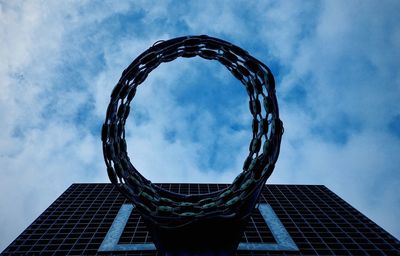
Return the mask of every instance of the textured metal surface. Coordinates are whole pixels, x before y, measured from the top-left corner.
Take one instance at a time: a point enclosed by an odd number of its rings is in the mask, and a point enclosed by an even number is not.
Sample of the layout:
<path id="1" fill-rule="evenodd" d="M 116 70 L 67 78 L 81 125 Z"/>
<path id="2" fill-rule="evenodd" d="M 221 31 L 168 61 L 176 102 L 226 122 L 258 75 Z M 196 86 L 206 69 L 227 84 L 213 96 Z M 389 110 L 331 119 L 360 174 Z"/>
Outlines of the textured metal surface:
<path id="1" fill-rule="evenodd" d="M 276 241 L 276 244 L 262 243 L 240 243 L 238 249 L 238 250 L 259 251 L 299 251 L 299 250 L 295 243 L 269 204 L 261 203 L 258 208 L 265 221 L 272 233 Z"/>
<path id="2" fill-rule="evenodd" d="M 388 233 L 325 187 L 316 185 L 274 185 L 266 184 L 260 197 L 260 203 L 268 203 L 271 207 L 299 249 L 297 252 L 275 251 L 238 251 L 232 255 L 240 256 L 292 255 L 400 255 L 400 241 Z M 139 251 L 102 253 L 98 250 L 116 217 L 122 205 L 131 203 L 111 184 L 95 184 L 73 184 L 53 203 L 3 251 L 0 255 L 91 255 L 160 256 L 159 251 Z M 148 244 L 154 242 L 152 237 L 143 221 L 143 217 L 134 210 L 130 217 L 118 244 Z M 259 211 L 254 209 L 240 243 L 277 243 Z M 187 194 L 196 194 L 215 191 L 227 187 L 229 184 L 157 184 L 163 188 L 176 192 Z"/>
<path id="3" fill-rule="evenodd" d="M 263 219 L 270 229 L 277 243 L 240 243 L 238 247 L 238 251 L 300 251 L 275 213 L 270 205 L 265 203 L 261 203 L 258 208 Z M 129 204 L 123 204 L 118 213 L 98 250 L 100 252 L 112 252 L 135 251 L 153 251 L 157 249 L 153 243 L 140 243 L 120 244 L 119 241 L 124 229 L 127 224 L 129 217 L 134 209 L 133 205 Z"/>
<path id="4" fill-rule="evenodd" d="M 206 36 L 187 36 L 164 41 L 159 41 L 135 59 L 129 67 L 123 71 L 122 76 L 113 90 L 102 130 L 103 151 L 108 174 L 110 179 L 126 197 L 130 199 L 144 218 L 160 227 L 171 228 L 181 227 L 198 220 L 215 217 L 233 219 L 244 218 L 250 214 L 267 179 L 273 171 L 275 163 L 278 158 L 283 127 L 279 118 L 274 79 L 268 67 L 250 55 L 244 50 L 226 41 Z M 249 153 L 244 162 L 243 170 L 229 187 L 217 192 L 193 196 L 188 196 L 170 192 L 155 185 L 141 175 L 131 162 L 126 150 L 125 131 L 125 123 L 130 111 L 130 104 L 134 97 L 138 86 L 144 81 L 151 71 L 164 62 L 169 62 L 179 57 L 191 57 L 199 56 L 205 59 L 218 61 L 223 65 L 244 85 L 249 97 L 249 109 L 253 118 L 252 125 L 252 136 L 249 148 Z"/>

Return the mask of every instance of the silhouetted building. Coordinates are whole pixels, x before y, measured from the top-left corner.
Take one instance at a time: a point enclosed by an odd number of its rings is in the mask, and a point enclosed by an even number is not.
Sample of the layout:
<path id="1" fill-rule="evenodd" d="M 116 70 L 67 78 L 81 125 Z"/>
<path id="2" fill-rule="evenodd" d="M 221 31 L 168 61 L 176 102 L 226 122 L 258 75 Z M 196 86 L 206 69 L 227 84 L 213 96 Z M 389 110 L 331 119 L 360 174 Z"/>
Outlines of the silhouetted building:
<path id="1" fill-rule="evenodd" d="M 400 255 L 400 242 L 388 233 L 324 186 L 318 185 L 265 185 L 258 207 L 254 211 L 245 231 L 236 255 Z M 134 207 L 110 184 L 73 184 L 19 236 L 3 251 L 2 255 L 28 254 L 56 255 L 113 255 L 158 255 L 141 218 L 135 211 Z M 224 188 L 227 184 L 157 184 L 164 188 L 183 194 L 194 194 L 211 192 Z"/>

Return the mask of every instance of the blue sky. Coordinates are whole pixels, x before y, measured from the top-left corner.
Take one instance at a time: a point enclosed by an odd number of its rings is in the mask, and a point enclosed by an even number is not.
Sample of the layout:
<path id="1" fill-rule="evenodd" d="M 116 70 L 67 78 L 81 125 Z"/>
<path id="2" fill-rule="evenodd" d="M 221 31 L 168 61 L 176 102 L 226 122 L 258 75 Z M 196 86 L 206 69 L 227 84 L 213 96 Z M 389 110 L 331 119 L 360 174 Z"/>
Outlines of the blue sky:
<path id="1" fill-rule="evenodd" d="M 395 236 L 400 238 L 400 156 L 400 42 L 399 1 L 130 1 L 48 1 L 0 1 L 0 167 L 0 251 L 4 248 L 71 184 L 78 182 L 109 182 L 102 158 L 100 131 L 110 94 L 122 71 L 133 59 L 159 39 L 167 39 L 179 36 L 205 34 L 229 41 L 245 49 L 270 67 L 277 81 L 277 95 L 285 130 L 280 157 L 269 183 L 301 184 L 321 184 L 325 185 Z M 241 169 L 250 139 L 251 124 L 244 87 L 222 66 L 215 62 L 195 58 L 178 60 L 159 66 L 139 88 L 127 125 L 129 154 L 133 163 L 147 178 L 157 182 L 231 182 Z"/>

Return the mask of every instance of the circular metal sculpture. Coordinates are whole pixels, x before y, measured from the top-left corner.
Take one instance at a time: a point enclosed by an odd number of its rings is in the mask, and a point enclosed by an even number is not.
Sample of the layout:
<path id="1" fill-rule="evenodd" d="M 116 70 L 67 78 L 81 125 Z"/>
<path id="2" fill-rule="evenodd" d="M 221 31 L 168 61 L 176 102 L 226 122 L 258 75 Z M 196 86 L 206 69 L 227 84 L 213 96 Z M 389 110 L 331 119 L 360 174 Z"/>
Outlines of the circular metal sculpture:
<path id="1" fill-rule="evenodd" d="M 227 228 L 233 229 L 232 225 L 238 226 L 237 230 L 242 230 L 245 223 L 256 203 L 263 186 L 273 170 L 278 157 L 283 129 L 282 123 L 279 117 L 278 106 L 275 94 L 275 84 L 273 76 L 268 67 L 250 55 L 244 50 L 228 42 L 203 35 L 180 37 L 165 41 L 159 41 L 139 56 L 124 70 L 120 79 L 112 92 L 111 97 L 102 131 L 103 152 L 109 178 L 127 198 L 133 202 L 135 207 L 144 218 L 151 231 L 157 248 L 163 251 L 176 250 L 168 239 L 171 234 L 177 236 L 181 235 L 180 239 L 185 239 L 185 232 L 200 232 L 202 228 L 217 225 L 214 229 Z M 179 57 L 191 57 L 199 56 L 205 59 L 218 61 L 223 65 L 244 85 L 249 97 L 249 109 L 253 118 L 252 125 L 252 137 L 249 147 L 249 154 L 244 162 L 243 170 L 229 187 L 218 192 L 196 195 L 183 195 L 167 191 L 155 185 L 141 175 L 132 164 L 128 156 L 125 138 L 125 123 L 130 111 L 130 104 L 135 95 L 137 88 L 146 78 L 150 72 L 163 62 L 169 62 Z M 239 240 L 241 234 L 236 234 L 233 240 Z M 218 236 L 224 235 L 212 230 Z"/>

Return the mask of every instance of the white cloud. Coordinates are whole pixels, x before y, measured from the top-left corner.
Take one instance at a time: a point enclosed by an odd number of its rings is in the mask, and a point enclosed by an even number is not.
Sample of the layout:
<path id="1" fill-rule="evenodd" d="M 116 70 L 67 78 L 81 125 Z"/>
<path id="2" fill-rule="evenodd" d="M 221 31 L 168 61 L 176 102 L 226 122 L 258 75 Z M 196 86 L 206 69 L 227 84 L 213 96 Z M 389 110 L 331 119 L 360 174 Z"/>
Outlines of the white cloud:
<path id="1" fill-rule="evenodd" d="M 393 216 L 399 215 L 398 174 L 400 143 L 397 136 L 389 132 L 387 126 L 399 112 L 397 105 L 400 99 L 399 74 L 397 69 L 399 53 L 398 47 L 393 45 L 393 35 L 398 34 L 398 22 L 393 20 L 395 7 L 388 4 L 369 2 L 361 4 L 335 1 L 326 3 L 322 6 L 314 32 L 302 39 L 295 55 L 288 59 L 286 65 L 291 72 L 282 80 L 282 91 L 278 93 L 282 96 L 301 86 L 306 92 L 303 106 L 281 100 L 282 115 L 286 125 L 286 132 L 278 167 L 272 179 L 276 182 L 320 183 L 326 185 L 394 235 L 399 236 L 399 226 Z M 334 133 L 338 131 L 345 144 L 329 140 L 315 132 L 315 126 Z M 287 173 L 278 177 L 278 172 Z"/>
<path id="2" fill-rule="evenodd" d="M 0 248 L 4 248 L 72 182 L 107 182 L 99 136 L 93 130 L 100 129 L 111 91 L 122 71 L 135 57 L 157 40 L 185 34 L 207 34 L 223 38 L 247 49 L 266 64 L 275 63 L 272 69 L 277 74 L 279 102 L 285 131 L 280 160 L 270 182 L 324 184 L 386 229 L 398 237 L 400 232 L 396 219 L 399 213 L 398 179 L 400 140 L 386 128 L 395 115 L 399 115 L 398 104 L 400 96 L 399 54 L 400 31 L 395 2 L 325 2 L 321 3 L 285 2 L 242 3 L 190 2 L 177 7 L 175 2 L 147 3 L 106 2 L 102 4 L 59 2 L 43 4 L 33 1 L 0 3 L 0 89 L 0 157 L 1 173 Z M 229 91 L 231 74 L 206 62 L 178 61 L 160 66 L 139 89 L 127 128 L 131 132 L 128 139 L 129 153 L 134 163 L 145 176 L 155 181 L 195 181 L 230 182 L 240 169 L 248 146 L 250 129 L 246 94 L 229 98 L 223 93 Z M 176 96 L 185 84 L 196 84 L 192 80 L 202 75 L 197 68 L 204 65 L 221 91 L 216 94 L 224 105 L 235 108 L 223 114 L 225 119 L 244 124 L 245 129 L 231 129 L 229 125 L 218 120 L 216 113 L 206 108 L 199 110 L 197 105 L 177 101 Z M 207 152 L 217 147 L 222 148 L 213 161 Z M 347 137 L 340 144 L 335 140 L 334 133 Z M 171 130 L 177 134 L 175 139 L 168 138 L 166 133 Z M 136 115 L 146 116 L 147 121 L 139 123 Z M 288 98 L 290 94 L 296 95 L 300 103 Z M 299 96 L 295 91 L 300 88 L 305 92 Z M 139 17 L 128 19 L 129 14 Z M 187 73 L 193 78 L 185 80 Z"/>

